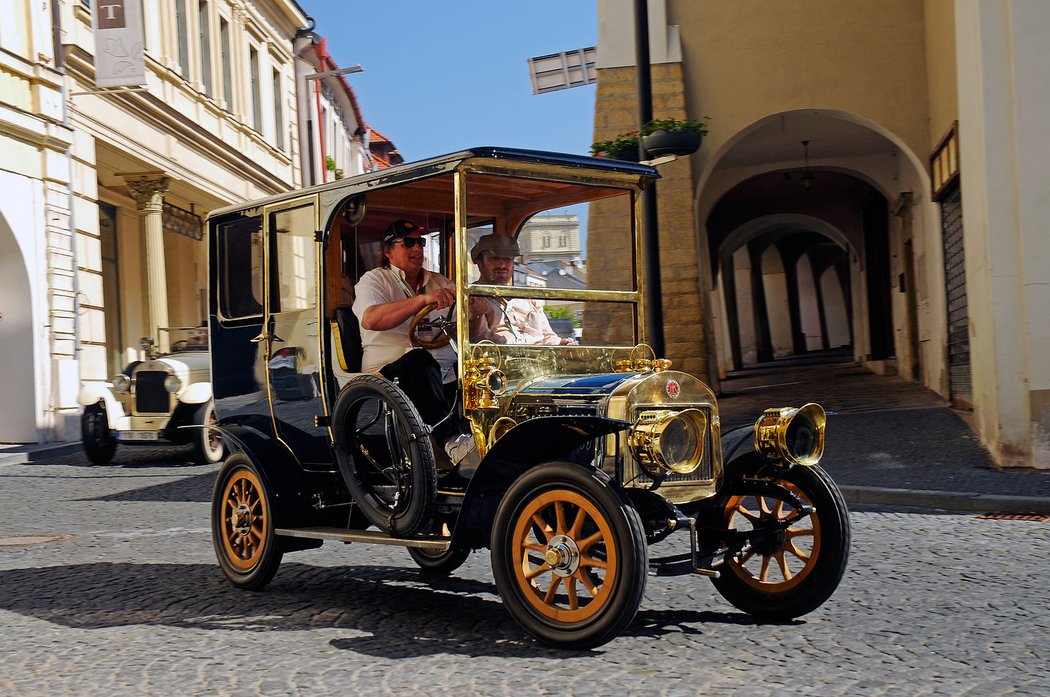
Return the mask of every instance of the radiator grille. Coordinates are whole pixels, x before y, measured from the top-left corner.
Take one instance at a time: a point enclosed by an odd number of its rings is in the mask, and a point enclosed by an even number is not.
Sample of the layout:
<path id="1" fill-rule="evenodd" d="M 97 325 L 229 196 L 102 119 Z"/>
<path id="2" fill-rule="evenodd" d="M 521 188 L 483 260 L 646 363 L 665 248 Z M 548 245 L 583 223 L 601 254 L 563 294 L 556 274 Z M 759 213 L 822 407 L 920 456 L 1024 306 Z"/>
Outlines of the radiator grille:
<path id="1" fill-rule="evenodd" d="M 163 384 L 168 375 L 166 371 L 142 371 L 135 374 L 135 410 L 140 413 L 165 413 L 169 411 L 170 398 L 169 394 L 164 388 Z"/>

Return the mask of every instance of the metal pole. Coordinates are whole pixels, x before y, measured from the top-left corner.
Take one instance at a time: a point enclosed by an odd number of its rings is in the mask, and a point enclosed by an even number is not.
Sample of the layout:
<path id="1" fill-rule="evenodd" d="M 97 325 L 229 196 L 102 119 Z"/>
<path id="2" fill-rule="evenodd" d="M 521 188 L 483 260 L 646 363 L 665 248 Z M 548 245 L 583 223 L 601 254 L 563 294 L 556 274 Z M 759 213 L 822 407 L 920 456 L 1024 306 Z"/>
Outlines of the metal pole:
<path id="1" fill-rule="evenodd" d="M 655 181 L 642 193 L 644 234 L 645 266 L 644 280 L 648 297 L 645 320 L 648 328 L 649 342 L 657 357 L 665 357 L 662 304 L 662 289 L 660 272 L 659 233 Z M 635 28 L 638 100 L 640 127 L 652 120 L 652 99 L 648 11 L 648 0 L 635 0 Z M 641 160 L 647 159 L 645 150 L 639 137 L 639 154 Z"/>

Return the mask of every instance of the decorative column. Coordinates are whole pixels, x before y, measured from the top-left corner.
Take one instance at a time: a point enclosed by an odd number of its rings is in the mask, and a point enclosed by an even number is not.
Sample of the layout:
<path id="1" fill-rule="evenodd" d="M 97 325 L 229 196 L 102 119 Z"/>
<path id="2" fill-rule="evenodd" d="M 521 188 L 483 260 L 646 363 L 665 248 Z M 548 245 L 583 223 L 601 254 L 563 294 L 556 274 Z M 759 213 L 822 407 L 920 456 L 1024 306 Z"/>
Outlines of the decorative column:
<path id="1" fill-rule="evenodd" d="M 121 173 L 138 205 L 138 210 L 143 222 L 142 226 L 145 244 L 147 287 L 148 326 L 150 336 L 155 340 L 162 350 L 166 349 L 158 332 L 158 327 L 168 327 L 168 317 L 166 271 L 162 222 L 163 198 L 168 188 L 170 179 L 161 172 Z"/>

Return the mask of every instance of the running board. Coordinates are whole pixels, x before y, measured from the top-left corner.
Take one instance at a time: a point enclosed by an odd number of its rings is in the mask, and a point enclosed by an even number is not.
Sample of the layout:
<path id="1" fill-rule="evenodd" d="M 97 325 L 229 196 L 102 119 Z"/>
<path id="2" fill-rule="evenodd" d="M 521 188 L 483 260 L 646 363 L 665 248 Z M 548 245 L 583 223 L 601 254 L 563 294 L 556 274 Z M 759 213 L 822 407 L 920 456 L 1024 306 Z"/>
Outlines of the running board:
<path id="1" fill-rule="evenodd" d="M 331 527 L 309 527 L 305 528 L 278 528 L 274 531 L 276 535 L 286 537 L 341 541 L 346 542 L 359 542 L 421 548 L 439 552 L 447 551 L 451 544 L 450 539 L 430 536 L 426 536 L 407 538 L 395 538 L 384 532 L 351 530 Z"/>

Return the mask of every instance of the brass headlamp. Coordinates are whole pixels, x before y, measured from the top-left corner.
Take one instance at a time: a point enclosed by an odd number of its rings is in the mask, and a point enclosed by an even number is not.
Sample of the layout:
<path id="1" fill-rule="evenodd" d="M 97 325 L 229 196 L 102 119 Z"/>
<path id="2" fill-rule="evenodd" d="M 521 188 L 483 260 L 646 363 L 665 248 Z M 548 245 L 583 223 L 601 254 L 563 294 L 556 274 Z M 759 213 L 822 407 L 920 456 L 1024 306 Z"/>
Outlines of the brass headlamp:
<path id="1" fill-rule="evenodd" d="M 809 403 L 799 408 L 784 407 L 767 409 L 755 424 L 754 431 L 755 448 L 767 459 L 808 466 L 817 465 L 823 453 L 826 418 L 825 410 L 817 403 Z"/>
<path id="2" fill-rule="evenodd" d="M 488 345 L 477 345 L 464 365 L 464 407 L 468 410 L 498 409 L 498 403 L 496 398 L 504 394 L 507 388 L 507 376 L 500 368 L 501 358 L 497 349 Z"/>
<path id="3" fill-rule="evenodd" d="M 679 474 L 688 474 L 697 469 L 703 460 L 704 445 L 708 424 L 708 416 L 700 409 L 687 409 L 680 411 L 664 410 L 642 412 L 628 434 L 628 446 L 632 455 L 642 467 L 651 473 L 658 473 L 662 470 Z"/>

